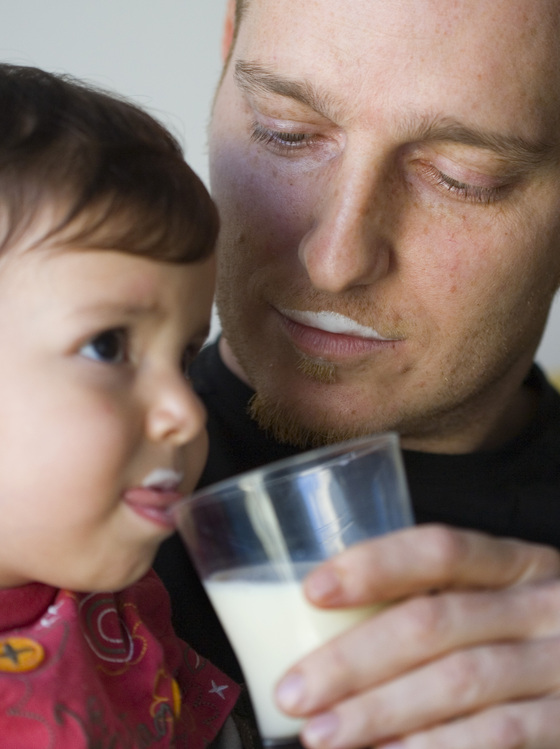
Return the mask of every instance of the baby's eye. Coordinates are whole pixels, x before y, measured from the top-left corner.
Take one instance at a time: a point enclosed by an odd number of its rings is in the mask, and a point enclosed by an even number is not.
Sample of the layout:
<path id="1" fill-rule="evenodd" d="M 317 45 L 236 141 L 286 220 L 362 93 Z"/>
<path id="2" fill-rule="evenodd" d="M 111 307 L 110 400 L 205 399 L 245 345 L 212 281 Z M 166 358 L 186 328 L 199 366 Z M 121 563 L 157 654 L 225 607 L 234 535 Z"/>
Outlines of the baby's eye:
<path id="1" fill-rule="evenodd" d="M 116 364 L 122 363 L 127 360 L 128 352 L 128 343 L 126 330 L 120 328 L 104 331 L 95 336 L 84 345 L 80 350 L 80 354 L 86 357 L 103 363 Z"/>

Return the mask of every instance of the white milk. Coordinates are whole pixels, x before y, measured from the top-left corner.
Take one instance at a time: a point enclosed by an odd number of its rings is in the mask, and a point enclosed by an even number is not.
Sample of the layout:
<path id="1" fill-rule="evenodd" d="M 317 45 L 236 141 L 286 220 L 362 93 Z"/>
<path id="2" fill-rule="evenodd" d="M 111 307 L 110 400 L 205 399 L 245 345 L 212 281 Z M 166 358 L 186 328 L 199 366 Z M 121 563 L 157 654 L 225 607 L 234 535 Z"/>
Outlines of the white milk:
<path id="1" fill-rule="evenodd" d="M 301 657 L 354 624 L 369 617 L 380 606 L 328 611 L 319 609 L 309 604 L 305 598 L 300 583 L 295 581 L 266 581 L 266 566 L 234 570 L 225 580 L 223 576 L 205 581 L 205 587 L 236 652 L 248 683 L 261 734 L 265 739 L 277 739 L 293 737 L 299 732 L 302 722 L 288 717 L 276 707 L 273 696 L 274 687 L 285 671 Z"/>

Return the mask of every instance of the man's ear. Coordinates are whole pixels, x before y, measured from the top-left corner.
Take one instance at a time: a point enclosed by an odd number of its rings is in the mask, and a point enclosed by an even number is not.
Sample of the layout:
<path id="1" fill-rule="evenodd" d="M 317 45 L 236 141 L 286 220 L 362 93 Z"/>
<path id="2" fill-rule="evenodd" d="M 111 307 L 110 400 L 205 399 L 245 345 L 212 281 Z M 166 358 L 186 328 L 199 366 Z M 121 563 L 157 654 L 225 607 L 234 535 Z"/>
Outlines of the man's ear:
<path id="1" fill-rule="evenodd" d="M 223 30 L 221 46 L 222 62 L 226 62 L 231 51 L 234 38 L 235 20 L 236 0 L 228 0 L 226 9 L 226 13 Z"/>

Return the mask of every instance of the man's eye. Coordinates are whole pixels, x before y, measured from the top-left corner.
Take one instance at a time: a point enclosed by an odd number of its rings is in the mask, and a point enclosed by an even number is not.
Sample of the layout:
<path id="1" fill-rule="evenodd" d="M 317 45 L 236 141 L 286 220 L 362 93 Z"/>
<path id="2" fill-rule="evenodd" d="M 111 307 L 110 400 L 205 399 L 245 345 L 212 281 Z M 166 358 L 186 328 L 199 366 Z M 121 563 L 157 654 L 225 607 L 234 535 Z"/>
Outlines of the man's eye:
<path id="1" fill-rule="evenodd" d="M 272 130 L 264 127 L 260 124 L 255 122 L 252 126 L 251 135 L 251 139 L 257 143 L 262 143 L 280 152 L 286 153 L 291 151 L 298 150 L 313 143 L 313 137 L 307 133 Z"/>
<path id="2" fill-rule="evenodd" d="M 103 332 L 95 336 L 83 346 L 80 350 L 81 355 L 100 362 L 114 364 L 119 364 L 125 362 L 128 354 L 127 347 L 127 332 L 123 329 L 111 329 Z"/>
<path id="3" fill-rule="evenodd" d="M 469 203 L 480 204 L 492 204 L 507 196 L 511 189 L 511 184 L 500 184 L 491 187 L 487 186 L 469 184 L 458 180 L 444 173 L 435 167 L 430 165 L 423 165 L 422 168 L 427 179 L 439 188 L 443 189 L 457 198 Z"/>

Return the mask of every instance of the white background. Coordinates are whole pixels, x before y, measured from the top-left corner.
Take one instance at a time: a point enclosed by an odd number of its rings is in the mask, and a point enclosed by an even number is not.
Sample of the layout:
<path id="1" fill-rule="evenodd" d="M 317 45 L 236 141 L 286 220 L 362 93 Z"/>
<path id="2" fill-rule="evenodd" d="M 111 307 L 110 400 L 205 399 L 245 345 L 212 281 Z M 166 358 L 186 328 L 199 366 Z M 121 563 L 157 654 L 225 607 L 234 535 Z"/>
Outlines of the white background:
<path id="1" fill-rule="evenodd" d="M 0 0 L 0 60 L 39 66 L 55 72 L 67 72 L 127 95 L 148 109 L 167 125 L 183 144 L 190 165 L 207 181 L 206 126 L 213 92 L 220 73 L 220 39 L 225 0 Z M 549 372 L 560 373 L 560 303 L 557 300 L 537 358 Z"/>

